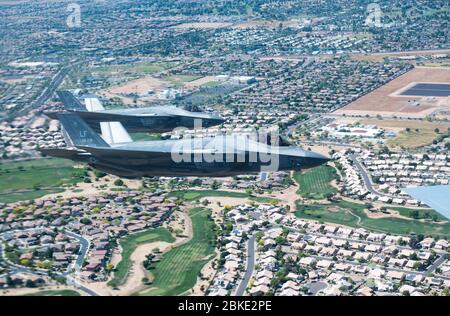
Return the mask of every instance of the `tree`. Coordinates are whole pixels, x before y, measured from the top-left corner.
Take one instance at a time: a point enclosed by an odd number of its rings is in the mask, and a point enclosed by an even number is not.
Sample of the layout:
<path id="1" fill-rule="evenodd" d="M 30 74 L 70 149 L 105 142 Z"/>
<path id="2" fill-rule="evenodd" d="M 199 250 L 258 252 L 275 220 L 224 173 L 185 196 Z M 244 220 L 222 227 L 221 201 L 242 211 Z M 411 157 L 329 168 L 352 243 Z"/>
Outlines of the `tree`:
<path id="1" fill-rule="evenodd" d="M 107 263 L 106 270 L 106 271 L 110 272 L 114 269 L 114 265 L 110 263 L 108 265 Z"/>
<path id="2" fill-rule="evenodd" d="M 419 217 L 419 212 L 416 210 L 410 211 L 410 215 L 409 213 L 410 217 L 411 217 L 415 219 L 418 219 Z"/>
<path id="3" fill-rule="evenodd" d="M 80 223 L 85 224 L 83 225 L 88 225 L 92 223 L 92 221 L 88 218 L 84 217 L 86 218 L 82 218 L 80 221 Z"/>
<path id="4" fill-rule="evenodd" d="M 114 185 L 117 186 L 123 186 L 124 184 L 123 180 L 121 179 L 117 179 L 114 181 Z"/>
<path id="5" fill-rule="evenodd" d="M 27 281 L 26 279 L 25 286 L 29 288 L 34 288 L 36 287 L 36 283 L 33 281 L 28 279 Z"/>

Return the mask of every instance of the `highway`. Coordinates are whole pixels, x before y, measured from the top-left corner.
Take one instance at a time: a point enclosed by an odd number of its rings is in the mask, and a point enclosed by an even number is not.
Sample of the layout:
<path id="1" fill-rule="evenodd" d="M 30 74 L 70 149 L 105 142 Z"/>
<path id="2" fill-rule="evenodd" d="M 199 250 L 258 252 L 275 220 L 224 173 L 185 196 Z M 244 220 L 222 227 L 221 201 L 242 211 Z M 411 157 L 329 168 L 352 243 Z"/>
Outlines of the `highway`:
<path id="1" fill-rule="evenodd" d="M 51 97 L 62 82 L 69 71 L 71 67 L 62 67 L 52 79 L 48 86 L 47 86 L 35 101 L 30 103 L 29 105 L 23 107 L 19 112 L 24 113 L 32 109 L 38 108 L 44 104 L 47 100 L 51 98 Z"/>
<path id="2" fill-rule="evenodd" d="M 235 296 L 243 296 L 247 287 L 254 270 L 255 260 L 255 244 L 256 236 L 254 233 L 249 239 L 247 242 L 247 259 L 246 268 L 243 279 L 241 281 L 235 293 Z"/>
<path id="3" fill-rule="evenodd" d="M 51 98 L 62 82 L 71 69 L 73 67 L 81 63 L 81 61 L 77 61 L 69 65 L 62 67 L 56 74 L 48 85 L 34 102 L 32 102 L 27 106 L 23 107 L 19 112 L 24 113 L 30 109 L 34 109 L 38 108 Z"/>

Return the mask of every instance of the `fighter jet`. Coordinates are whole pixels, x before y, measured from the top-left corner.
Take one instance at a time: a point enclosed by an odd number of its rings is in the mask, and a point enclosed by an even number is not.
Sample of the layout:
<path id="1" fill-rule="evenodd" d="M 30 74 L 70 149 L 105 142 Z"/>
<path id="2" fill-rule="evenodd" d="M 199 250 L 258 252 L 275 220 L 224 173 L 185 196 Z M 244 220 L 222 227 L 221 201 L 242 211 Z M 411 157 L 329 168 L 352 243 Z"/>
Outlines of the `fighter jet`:
<path id="1" fill-rule="evenodd" d="M 58 96 L 63 103 L 66 111 L 76 113 L 93 129 L 98 132 L 102 131 L 101 122 L 119 122 L 130 132 L 143 132 L 160 133 L 172 131 L 174 128 L 179 127 L 193 128 L 197 125 L 204 127 L 209 127 L 222 124 L 225 120 L 217 115 L 200 112 L 190 112 L 174 106 L 159 106 L 144 108 L 133 108 L 123 109 L 105 110 L 97 97 L 88 97 L 84 99 L 84 104 L 79 100 L 69 91 L 57 91 Z M 44 114 L 53 119 L 57 119 L 57 112 L 47 112 Z"/>
<path id="2" fill-rule="evenodd" d="M 184 176 L 221 177 L 284 170 L 298 170 L 311 168 L 325 163 L 328 159 L 322 155 L 290 146 L 271 146 L 251 139 L 245 136 L 232 135 L 203 138 L 189 138 L 177 140 L 148 141 L 117 143 L 109 144 L 98 134 L 76 113 L 62 113 L 57 115 L 71 144 L 72 148 L 52 149 L 41 149 L 42 154 L 85 162 L 94 168 L 112 174 L 127 178 L 137 178 L 155 176 Z"/>

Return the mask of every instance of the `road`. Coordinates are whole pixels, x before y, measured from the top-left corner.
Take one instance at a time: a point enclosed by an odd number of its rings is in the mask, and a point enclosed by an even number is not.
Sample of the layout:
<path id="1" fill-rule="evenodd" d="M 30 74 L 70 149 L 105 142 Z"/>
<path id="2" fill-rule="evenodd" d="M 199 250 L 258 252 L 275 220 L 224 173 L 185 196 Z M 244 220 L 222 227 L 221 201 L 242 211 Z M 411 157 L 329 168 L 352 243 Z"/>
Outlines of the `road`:
<path id="1" fill-rule="evenodd" d="M 357 158 L 355 154 L 349 154 L 349 156 L 352 161 L 354 165 L 358 170 L 359 174 L 361 174 L 362 177 L 365 184 L 365 186 L 370 193 L 379 196 L 387 196 L 389 195 L 379 193 L 379 192 L 374 189 L 372 183 L 368 174 L 364 168 L 360 163 Z"/>
<path id="2" fill-rule="evenodd" d="M 235 296 L 243 296 L 248 286 L 251 276 L 253 275 L 255 263 L 255 242 L 256 234 L 253 234 L 249 239 L 247 243 L 247 260 L 245 273 L 235 292 Z M 445 261 L 448 256 L 446 253 L 438 253 L 439 258 L 423 272 L 419 271 L 405 270 L 404 268 L 386 267 L 379 267 L 382 269 L 389 271 L 403 272 L 416 275 L 428 276 L 428 274 L 433 272 Z M 382 246 L 384 244 L 380 242 L 361 240 L 335 236 L 336 235 L 330 236 L 318 233 L 310 233 L 307 235 L 312 235 L 345 240 L 349 242 L 357 242 L 365 244 L 373 244 Z M 361 265 L 360 263 L 353 261 L 342 259 L 336 260 L 336 262 L 349 264 L 355 266 Z M 319 260 L 323 259 L 328 260 L 332 258 L 315 255 L 310 256 Z M 289 231 L 301 232 L 297 228 L 289 227 Z M 280 226 L 272 222 L 273 226 L 267 230 L 270 230 Z M 450 280 L 450 278 L 443 276 L 439 277 L 443 279 Z M 396 246 L 400 249 L 410 249 L 406 247 Z"/>
<path id="3" fill-rule="evenodd" d="M 247 243 L 247 259 L 246 268 L 243 279 L 241 281 L 235 293 L 235 296 L 243 296 L 247 287 L 254 270 L 255 260 L 255 248 L 256 236 L 254 233 L 249 239 Z"/>
<path id="4" fill-rule="evenodd" d="M 24 113 L 34 108 L 38 108 L 44 104 L 47 100 L 51 98 L 51 97 L 62 82 L 69 71 L 71 67 L 62 67 L 58 72 L 52 79 L 52 80 L 39 96 L 34 102 L 29 103 L 29 105 L 23 107 L 19 112 Z"/>
<path id="5" fill-rule="evenodd" d="M 69 276 L 67 276 L 66 279 L 68 285 L 71 285 L 78 289 L 79 289 L 88 294 L 91 296 L 99 296 L 99 294 L 93 291 L 93 290 L 86 287 L 77 282 L 73 277 Z"/>
<path id="6" fill-rule="evenodd" d="M 440 254 L 438 259 L 434 261 L 432 265 L 431 265 L 427 268 L 426 273 L 431 273 L 433 272 L 447 259 L 448 255 L 446 254 Z"/>
<path id="7" fill-rule="evenodd" d="M 400 267 L 399 268 L 391 267 L 378 266 L 377 268 L 388 271 L 392 271 L 401 272 L 408 274 L 419 275 L 426 277 L 437 268 L 437 266 L 443 262 L 442 260 L 440 263 L 436 264 L 436 265 L 433 269 L 433 265 L 429 267 L 430 271 L 426 270 L 427 271 L 418 271 L 408 270 L 404 268 Z M 344 259 L 339 259 L 334 262 L 337 263 L 343 263 L 354 266 L 362 266 L 360 265 L 370 266 L 367 264 L 361 264 L 357 262 Z M 318 260 L 329 260 L 327 261 L 333 260 L 329 257 L 322 256 L 316 255 L 309 256 Z M 447 280 L 450 280 L 450 277 L 448 277 L 440 275 L 439 278 Z M 437 260 L 436 261 L 440 261 L 440 258 Z M 445 259 L 445 256 L 441 256 L 444 257 Z"/>
<path id="8" fill-rule="evenodd" d="M 27 106 L 23 107 L 19 112 L 24 113 L 32 109 L 36 109 L 43 105 L 46 101 L 50 99 L 61 84 L 66 76 L 68 74 L 72 67 L 82 63 L 81 61 L 77 61 L 69 65 L 62 67 L 56 74 L 48 85 L 34 102 L 32 102 Z"/>
<path id="9" fill-rule="evenodd" d="M 69 231 L 66 231 L 65 234 L 73 238 L 78 240 L 80 243 L 80 248 L 79 253 L 75 262 L 74 267 L 76 271 L 79 271 L 82 267 L 84 261 L 88 251 L 90 247 L 90 241 L 86 239 L 79 235 Z"/>
<path id="10" fill-rule="evenodd" d="M 74 265 L 75 270 L 78 271 L 80 270 L 90 247 L 90 241 L 79 235 L 69 231 L 63 232 L 70 237 L 77 239 L 80 243 L 80 250 Z M 4 256 L 4 249 L 0 242 L 0 258 L 4 258 L 10 269 L 10 274 L 15 274 L 21 272 L 25 272 L 37 275 L 48 275 L 48 271 L 40 269 L 33 269 L 15 264 L 6 259 L 6 256 Z M 70 275 L 71 269 L 67 269 L 67 271 L 63 273 L 57 272 L 54 274 L 63 277 L 66 279 L 68 285 L 71 285 L 80 290 L 92 296 L 98 296 L 98 294 L 92 290 L 86 287 L 81 284 Z M 34 230 L 32 229 L 28 229 L 23 231 Z"/>

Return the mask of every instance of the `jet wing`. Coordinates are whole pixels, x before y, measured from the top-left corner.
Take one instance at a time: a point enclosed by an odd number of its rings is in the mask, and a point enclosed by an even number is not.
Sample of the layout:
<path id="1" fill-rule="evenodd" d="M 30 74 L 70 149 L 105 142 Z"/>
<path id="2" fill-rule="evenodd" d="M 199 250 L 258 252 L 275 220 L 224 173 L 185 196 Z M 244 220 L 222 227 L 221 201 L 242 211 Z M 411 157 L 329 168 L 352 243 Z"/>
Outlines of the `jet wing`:
<path id="1" fill-rule="evenodd" d="M 108 157 L 113 158 L 123 158 L 124 160 L 131 159 L 148 159 L 166 157 L 170 156 L 170 152 L 148 151 L 131 150 L 120 148 L 98 148 L 83 146 L 77 146 L 77 148 L 84 150 L 98 157 L 107 159 Z"/>

